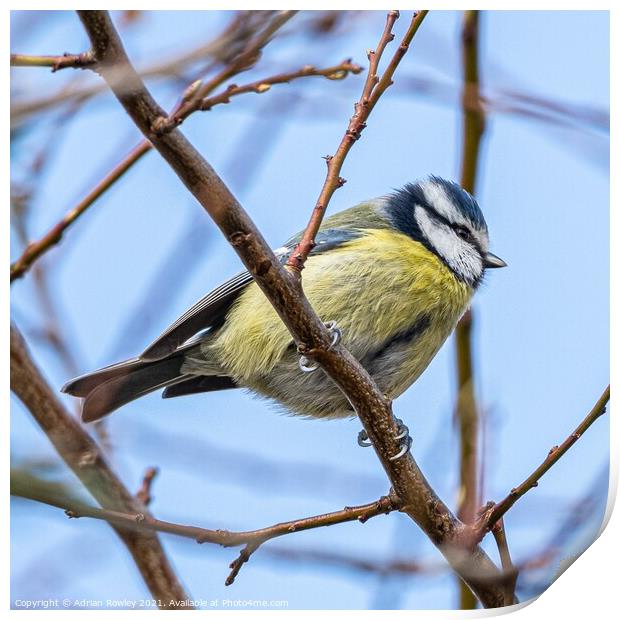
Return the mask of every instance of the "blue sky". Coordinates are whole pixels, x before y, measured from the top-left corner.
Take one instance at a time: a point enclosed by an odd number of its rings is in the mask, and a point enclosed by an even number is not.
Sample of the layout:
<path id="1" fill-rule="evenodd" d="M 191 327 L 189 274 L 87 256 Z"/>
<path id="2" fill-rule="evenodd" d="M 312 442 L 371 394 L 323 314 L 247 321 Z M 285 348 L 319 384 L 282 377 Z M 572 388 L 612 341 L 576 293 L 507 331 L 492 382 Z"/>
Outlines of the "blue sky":
<path id="1" fill-rule="evenodd" d="M 609 203 L 608 132 L 596 122 L 571 129 L 504 112 L 489 114 L 477 194 L 489 226 L 492 248 L 510 267 L 490 274 L 474 301 L 477 394 L 488 420 L 485 499 L 498 499 L 523 478 L 577 425 L 609 382 Z M 211 527 L 246 529 L 371 501 L 389 487 L 372 451 L 356 447 L 357 421 L 307 421 L 276 414 L 269 405 L 238 391 L 163 401 L 155 394 L 126 407 L 110 418 L 111 461 L 130 488 L 137 488 L 146 466 L 159 465 L 153 511 L 159 518 Z M 241 268 L 237 257 L 164 162 L 152 152 L 91 208 L 44 261 L 63 331 L 82 373 L 135 354 L 201 295 Z M 363 83 L 363 75 L 336 82 L 312 78 L 246 97 L 191 118 L 182 128 L 233 190 L 274 247 L 305 225 L 325 175 L 322 156 L 335 150 Z M 459 12 L 431 11 L 397 73 L 396 82 L 379 103 L 343 168 L 348 183 L 333 196 L 332 213 L 431 173 L 458 180 L 461 121 L 457 90 L 460 78 Z M 607 111 L 609 103 L 609 26 L 606 12 L 490 12 L 482 15 L 482 80 L 492 97 L 509 90 Z M 290 608 L 449 607 L 457 600 L 454 579 L 446 573 L 388 580 L 318 563 L 282 560 L 270 555 L 268 545 L 254 556 L 231 588 L 222 585 L 234 552 L 163 537 L 176 568 L 194 598 L 288 599 Z M 59 510 L 12 502 L 12 598 L 145 598 L 147 593 L 124 550 L 104 523 L 67 521 Z M 28 224 L 31 237 L 39 237 L 136 143 L 139 135 L 111 95 L 105 94 L 88 103 L 66 128 L 39 182 Z M 571 554 L 597 529 L 607 496 L 601 481 L 608 464 L 608 420 L 605 416 L 505 519 L 514 559 L 523 561 L 548 540 L 589 490 L 598 489 L 591 517 L 566 546 Z M 412 430 L 415 457 L 443 499 L 455 506 L 458 454 L 452 419 L 455 388 L 453 340 L 449 340 L 420 380 L 395 403 L 395 412 Z M 437 563 L 441 557 L 404 516 L 393 516 L 296 535 L 273 543 L 273 548 L 326 550 L 385 560 L 397 557 Z M 286 37 L 271 44 L 253 73 L 237 78 L 238 83 L 310 63 L 326 67 L 350 56 L 362 65 L 384 26 L 383 11 L 359 16 L 333 39 Z M 227 16 L 217 13 L 153 13 L 122 32 L 129 54 L 139 66 L 190 47 L 217 33 Z M 76 17 L 69 12 L 50 16 L 26 33 L 23 14 L 14 13 L 12 51 L 35 54 L 85 50 L 87 42 Z M 33 336 L 43 320 L 29 275 L 12 287 L 12 317 L 28 338 L 34 355 L 51 384 L 58 389 L 70 377 L 54 352 Z M 16 398 L 12 397 L 11 437 L 14 462 L 57 460 L 50 446 Z M 69 71 L 52 75 L 43 69 L 12 69 L 15 97 L 32 98 L 77 77 Z M 12 154 L 15 181 L 47 130 L 41 124 L 24 135 Z M 444 85 L 453 98 L 441 103 L 411 87 L 413 76 Z M 160 103 L 169 108 L 181 91 L 181 84 L 152 83 Z M 397 36 L 407 27 L 405 13 L 396 28 Z M 13 260 L 21 248 L 14 237 L 11 251 Z M 71 559 L 58 564 L 60 551 Z M 26 579 L 36 565 L 36 579 Z"/>

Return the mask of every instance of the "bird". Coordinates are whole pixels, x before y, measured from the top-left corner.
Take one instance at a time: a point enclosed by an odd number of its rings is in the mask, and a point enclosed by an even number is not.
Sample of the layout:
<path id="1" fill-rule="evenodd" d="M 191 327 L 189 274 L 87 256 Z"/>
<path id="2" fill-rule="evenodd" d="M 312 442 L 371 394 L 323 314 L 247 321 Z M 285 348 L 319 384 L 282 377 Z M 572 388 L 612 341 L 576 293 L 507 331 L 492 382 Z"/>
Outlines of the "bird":
<path id="1" fill-rule="evenodd" d="M 490 251 L 487 224 L 476 199 L 456 183 L 433 175 L 325 218 L 303 270 L 303 291 L 320 318 L 329 326 L 333 334 L 365 368 L 388 398 L 395 399 L 414 383 L 430 363 L 469 306 L 488 269 L 506 267 L 506 263 Z M 293 338 L 248 271 L 238 274 L 200 299 L 138 356 L 73 379 L 61 391 L 82 399 L 82 421 L 94 422 L 131 401 L 162 388 L 164 398 L 238 388 L 245 388 L 291 414 L 312 418 L 342 418 L 356 415 L 350 403 L 328 376 L 300 356 Z M 300 232 L 274 253 L 284 265 L 301 238 Z"/>

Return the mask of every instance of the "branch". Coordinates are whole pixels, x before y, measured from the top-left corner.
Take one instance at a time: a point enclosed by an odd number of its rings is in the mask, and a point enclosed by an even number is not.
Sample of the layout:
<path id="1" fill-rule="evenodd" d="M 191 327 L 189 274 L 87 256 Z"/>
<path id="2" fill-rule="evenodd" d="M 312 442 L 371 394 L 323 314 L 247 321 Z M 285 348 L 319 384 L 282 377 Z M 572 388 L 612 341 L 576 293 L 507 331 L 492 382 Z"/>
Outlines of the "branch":
<path id="1" fill-rule="evenodd" d="M 226 581 L 226 585 L 232 584 L 241 567 L 258 548 L 269 540 L 294 533 L 354 521 L 363 523 L 376 516 L 390 513 L 398 508 L 397 498 L 388 496 L 382 497 L 376 501 L 365 505 L 350 507 L 337 511 L 280 523 L 261 529 L 237 532 L 219 529 L 215 530 L 194 526 L 183 525 L 157 519 L 142 511 L 127 512 L 100 508 L 88 504 L 72 496 L 61 485 L 51 484 L 24 473 L 11 471 L 11 494 L 20 497 L 53 506 L 64 510 L 70 518 L 86 517 L 105 521 L 124 532 L 161 532 L 195 540 L 199 544 L 212 543 L 227 547 L 245 545 L 238 558 L 231 565 L 232 571 Z"/>
<path id="2" fill-rule="evenodd" d="M 135 164 L 148 152 L 152 149 L 152 143 L 144 139 L 116 166 L 73 208 L 45 234 L 38 240 L 29 244 L 18 259 L 10 266 L 10 282 L 23 276 L 37 259 L 60 242 L 66 230 L 100 197 L 109 189 Z M 348 59 L 335 66 L 320 69 L 307 65 L 295 71 L 275 75 L 240 86 L 231 85 L 218 94 L 202 100 L 199 107 L 187 112 L 185 117 L 197 110 L 208 111 L 217 105 L 229 103 L 231 98 L 243 94 L 252 92 L 260 94 L 269 90 L 272 85 L 287 83 L 304 77 L 321 76 L 331 80 L 343 79 L 350 74 L 359 74 L 362 68 Z M 175 110 L 180 110 L 184 104 L 183 98 Z M 179 111 L 173 111 L 171 115 L 178 115 Z M 231 76 L 235 73 L 229 71 Z M 192 86 L 197 87 L 195 82 Z"/>
<path id="3" fill-rule="evenodd" d="M 482 103 L 479 70 L 479 11 L 465 11 L 462 34 L 462 46 L 463 80 L 461 98 L 464 124 L 463 141 L 463 156 L 461 168 L 461 185 L 472 194 L 475 194 L 481 142 L 485 128 L 485 115 Z"/>
<path id="4" fill-rule="evenodd" d="M 353 63 L 351 59 L 347 59 L 337 65 L 322 69 L 318 69 L 311 65 L 307 65 L 296 71 L 280 74 L 259 80 L 240 86 L 233 84 L 229 85 L 226 89 L 217 95 L 203 99 L 198 110 L 205 111 L 211 110 L 216 105 L 229 102 L 231 98 L 243 94 L 253 92 L 259 94 L 266 92 L 274 85 L 288 83 L 299 78 L 317 76 L 321 76 L 331 80 L 340 80 L 345 78 L 349 73 L 354 74 L 358 74 L 363 70 L 360 65 Z"/>
<path id="5" fill-rule="evenodd" d="M 145 506 L 149 506 L 153 499 L 151 492 L 153 483 L 156 476 L 158 475 L 159 471 L 157 467 L 149 467 L 144 474 L 141 486 L 136 494 L 136 498 Z"/>
<path id="6" fill-rule="evenodd" d="M 179 78 L 183 75 L 188 65 L 209 59 L 211 63 L 217 62 L 226 64 L 246 46 L 247 42 L 263 24 L 267 11 L 237 11 L 223 31 L 213 39 L 190 50 L 185 50 L 178 55 L 171 57 L 167 55 L 163 61 L 153 63 L 141 69 L 142 78 L 164 78 L 168 77 Z M 24 122 L 24 118 L 68 102 L 84 102 L 108 90 L 106 83 L 100 83 L 85 85 L 81 84 L 77 87 L 65 86 L 55 93 L 41 98 L 19 102 L 12 108 L 11 123 Z"/>
<path id="7" fill-rule="evenodd" d="M 511 490 L 505 498 L 496 504 L 489 503 L 474 528 L 479 540 L 499 521 L 514 504 L 530 490 L 538 485 L 539 480 L 556 464 L 599 417 L 605 413 L 607 404 L 610 398 L 610 386 L 607 387 L 590 412 L 571 434 L 558 446 L 552 448 L 542 463 L 519 485 Z"/>
<path id="8" fill-rule="evenodd" d="M 71 211 L 38 241 L 29 244 L 23 253 L 10 268 L 10 282 L 24 275 L 36 259 L 60 241 L 66 229 L 81 215 L 106 191 L 117 181 L 145 154 L 152 148 L 152 144 L 147 139 L 136 146 L 126 158 L 119 164 Z M 174 121 L 170 121 L 170 127 L 180 123 L 200 107 L 203 98 L 226 80 L 243 70 L 249 69 L 258 59 L 262 49 L 279 29 L 294 15 L 296 11 L 280 11 L 255 38 L 251 38 L 231 63 L 205 84 L 199 81 L 193 83 L 170 116 Z M 91 63 L 96 64 L 96 56 L 92 50 L 87 53 Z M 112 77 L 120 84 L 124 78 L 122 71 Z M 196 106 L 189 106 L 190 102 L 196 102 Z"/>
<path id="9" fill-rule="evenodd" d="M 508 545 L 503 520 L 500 518 L 493 526 L 491 530 L 496 542 L 499 552 L 503 573 L 503 579 L 505 586 L 505 596 L 507 605 L 512 605 L 516 603 L 515 596 L 515 591 L 518 575 L 518 570 L 513 564 Z"/>
<path id="10" fill-rule="evenodd" d="M 180 107 L 172 112 L 164 123 L 160 124 L 159 130 L 163 132 L 170 131 L 179 125 L 191 114 L 200 108 L 204 99 L 219 86 L 231 77 L 250 68 L 258 61 L 263 47 L 271 40 L 275 33 L 289 21 L 298 11 L 280 11 L 257 37 L 249 41 L 242 52 L 226 67 L 206 83 L 199 83 L 192 96 L 187 98 Z"/>
<path id="11" fill-rule="evenodd" d="M 460 451 L 460 475 L 458 517 L 467 524 L 474 523 L 479 502 L 479 410 L 476 402 L 473 372 L 472 339 L 471 331 L 473 318 L 470 308 L 458 323 L 455 331 L 457 362 L 458 392 L 456 407 L 456 417 L 459 429 Z M 461 176 L 461 186 L 474 195 L 479 161 L 480 145 L 484 130 L 484 113 L 480 99 L 480 88 L 478 50 L 479 11 L 465 11 L 461 36 L 462 48 L 463 82 L 461 99 L 463 112 L 463 134 Z M 460 599 L 460 609 L 476 609 L 476 601 L 468 588 L 461 584 Z"/>
<path id="12" fill-rule="evenodd" d="M 157 129 L 167 122 L 166 115 L 153 99 L 130 63 L 116 31 L 107 12 L 80 10 L 79 14 L 98 56 L 100 72 L 132 119 L 220 228 L 275 309 L 293 336 L 300 352 L 315 359 L 349 399 L 364 427 L 402 505 L 401 509 L 418 524 L 487 607 L 501 606 L 504 602 L 503 593 L 493 582 L 500 572 L 480 547 L 469 548 L 469 532 L 436 495 L 410 454 L 396 461 L 389 460 L 400 449 L 399 430 L 391 410 L 391 404 L 357 360 L 339 343 L 333 346 L 330 333 L 310 306 L 301 289 L 300 279 L 282 266 L 252 221 L 213 169 L 177 129 L 162 133 Z M 113 78 L 120 71 L 125 77 L 122 86 Z"/>
<path id="13" fill-rule="evenodd" d="M 394 73 L 428 11 L 421 11 L 414 14 L 409 27 L 386 70 L 380 79 L 377 74 L 379 63 L 387 45 L 394 39 L 392 28 L 399 15 L 399 11 L 389 11 L 385 27 L 375 51 L 368 51 L 368 57 L 370 64 L 368 73 L 361 97 L 355 105 L 353 114 L 335 155 L 326 157 L 327 167 L 327 175 L 308 224 L 300 241 L 288 260 L 286 264 L 300 273 L 310 252 L 316 244 L 314 240 L 319 229 L 328 205 L 335 191 L 347 182 L 340 175 L 344 161 L 353 145 L 360 137 L 370 113 L 383 93 L 392 83 Z"/>
<path id="14" fill-rule="evenodd" d="M 152 148 L 148 141 L 144 141 L 139 144 L 92 189 L 87 195 L 44 235 L 39 240 L 29 243 L 20 257 L 10 266 L 10 278 L 11 282 L 23 276 L 31 267 L 36 260 L 49 250 L 60 242 L 66 230 L 102 195 L 113 185 L 144 155 Z"/>
<path id="15" fill-rule="evenodd" d="M 90 51 L 78 54 L 70 54 L 66 53 L 59 56 L 39 56 L 16 54 L 10 54 L 10 65 L 18 67 L 51 67 L 53 72 L 68 68 L 81 69 L 92 68 L 95 63 L 94 55 Z"/>
<path id="16" fill-rule="evenodd" d="M 11 389 L 20 399 L 52 443 L 59 454 L 97 501 L 106 509 L 138 513 L 145 512 L 145 507 L 132 496 L 108 465 L 99 447 L 78 422 L 65 410 L 35 365 L 18 330 L 11 325 Z M 144 532 L 131 532 L 115 527 L 116 532 L 131 554 L 153 598 L 161 602 L 162 606 L 168 607 L 175 601 L 184 601 L 188 598 L 177 578 L 156 535 Z"/>

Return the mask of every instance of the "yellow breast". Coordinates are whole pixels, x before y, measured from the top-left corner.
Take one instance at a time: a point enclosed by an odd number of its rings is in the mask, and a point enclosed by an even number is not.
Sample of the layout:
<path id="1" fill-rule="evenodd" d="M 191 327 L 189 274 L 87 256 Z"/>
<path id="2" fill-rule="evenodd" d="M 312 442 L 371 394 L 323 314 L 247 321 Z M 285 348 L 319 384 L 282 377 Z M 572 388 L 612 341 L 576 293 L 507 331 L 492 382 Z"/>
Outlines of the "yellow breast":
<path id="1" fill-rule="evenodd" d="M 302 278 L 304 290 L 309 300 L 323 321 L 335 320 L 343 333 L 343 343 L 360 361 L 391 338 L 408 329 L 424 316 L 427 323 L 424 333 L 413 344 L 404 370 L 393 378 L 393 391 L 403 390 L 424 369 L 451 331 L 470 301 L 472 289 L 458 280 L 439 258 L 406 235 L 387 229 L 376 229 L 329 252 L 315 254 L 308 259 Z M 209 347 L 210 353 L 232 377 L 242 381 L 261 375 L 267 375 L 285 355 L 292 342 L 290 334 L 256 284 L 252 283 L 240 296 L 229 313 L 225 324 Z"/>

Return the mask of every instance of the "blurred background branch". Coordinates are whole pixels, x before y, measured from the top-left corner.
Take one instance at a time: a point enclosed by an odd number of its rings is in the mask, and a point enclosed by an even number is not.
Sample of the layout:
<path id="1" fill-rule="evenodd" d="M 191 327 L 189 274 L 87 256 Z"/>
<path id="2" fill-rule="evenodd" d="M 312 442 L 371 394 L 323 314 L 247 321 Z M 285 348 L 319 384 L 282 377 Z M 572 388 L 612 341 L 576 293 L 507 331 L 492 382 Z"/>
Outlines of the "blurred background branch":
<path id="1" fill-rule="evenodd" d="M 475 393 L 472 348 L 472 335 L 473 313 L 469 308 L 456 326 L 456 342 L 457 391 L 455 415 L 460 441 L 460 482 L 457 513 L 459 519 L 467 524 L 473 523 L 479 504 L 479 462 L 480 446 L 479 413 Z M 479 10 L 464 11 L 461 37 L 463 81 L 462 91 L 463 119 L 460 185 L 471 194 L 475 195 L 481 144 L 485 126 L 484 112 L 480 98 L 479 39 Z M 475 609 L 477 601 L 465 584 L 461 582 L 461 609 Z"/>
<path id="2" fill-rule="evenodd" d="M 77 421 L 66 412 L 51 389 L 44 380 L 31 358 L 20 333 L 12 325 L 11 330 L 11 389 L 22 401 L 62 458 L 101 506 L 111 509 L 139 513 L 146 512 L 146 508 L 133 496 L 129 493 L 115 473 L 110 469 L 100 449 Z M 129 551 L 154 599 L 167 609 L 174 602 L 182 601 L 188 598 L 155 534 L 140 532 L 129 532 L 115 527 L 116 532 Z"/>

